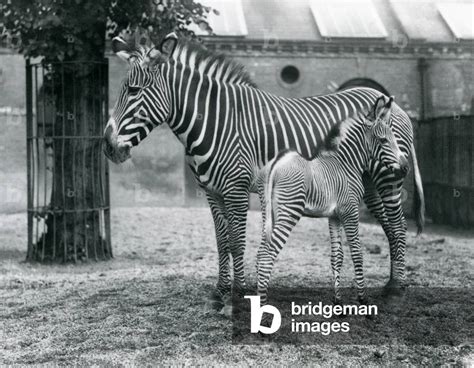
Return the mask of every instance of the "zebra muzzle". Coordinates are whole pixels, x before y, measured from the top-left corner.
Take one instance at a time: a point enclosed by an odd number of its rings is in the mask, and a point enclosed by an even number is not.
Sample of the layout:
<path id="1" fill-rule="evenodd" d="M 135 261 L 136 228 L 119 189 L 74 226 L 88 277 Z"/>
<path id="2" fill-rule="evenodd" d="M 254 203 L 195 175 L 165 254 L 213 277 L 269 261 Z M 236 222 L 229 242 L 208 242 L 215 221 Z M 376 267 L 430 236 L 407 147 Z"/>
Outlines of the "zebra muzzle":
<path id="1" fill-rule="evenodd" d="M 130 145 L 124 144 L 118 144 L 112 137 L 113 128 L 109 126 L 106 130 L 104 134 L 103 145 L 103 151 L 105 156 L 110 160 L 115 163 L 121 163 L 125 161 L 132 156 L 130 153 L 131 149 Z"/>

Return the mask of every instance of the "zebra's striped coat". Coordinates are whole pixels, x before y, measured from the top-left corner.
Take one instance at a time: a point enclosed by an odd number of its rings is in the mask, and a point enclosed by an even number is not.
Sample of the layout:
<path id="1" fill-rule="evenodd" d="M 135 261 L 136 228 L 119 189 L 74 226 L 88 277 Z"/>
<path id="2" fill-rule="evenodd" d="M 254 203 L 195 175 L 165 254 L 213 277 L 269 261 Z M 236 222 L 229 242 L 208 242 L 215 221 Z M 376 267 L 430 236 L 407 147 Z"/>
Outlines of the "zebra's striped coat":
<path id="1" fill-rule="evenodd" d="M 244 285 L 243 262 L 246 220 L 249 192 L 257 191 L 263 201 L 264 165 L 284 149 L 292 149 L 309 158 L 316 152 L 333 126 L 360 111 L 367 111 L 380 95 L 378 91 L 365 88 L 354 89 L 330 95 L 301 98 L 283 98 L 256 88 L 241 66 L 225 58 L 208 53 L 202 47 L 179 41 L 168 55 L 161 54 L 157 64 L 143 48 L 131 48 L 117 39 L 113 47 L 118 55 L 124 56 L 132 64 L 105 132 L 105 154 L 113 160 L 120 162 L 129 157 L 131 148 L 143 140 L 154 126 L 166 122 L 185 147 L 187 160 L 200 186 L 206 190 L 215 224 L 219 256 L 219 269 L 218 294 L 222 295 L 230 291 L 229 261 L 232 254 L 234 273 L 234 285 L 239 289 Z M 369 170 L 370 181 L 374 182 L 377 188 L 367 192 L 365 200 L 384 227 L 392 249 L 392 280 L 404 282 L 404 248 L 406 227 L 400 205 L 400 189 L 402 180 L 389 173 L 382 165 L 373 160 Z M 405 113 L 395 104 L 391 122 L 403 153 L 408 156 L 413 150 L 413 135 L 411 122 Z"/>
<path id="2" fill-rule="evenodd" d="M 257 256 L 258 289 L 262 304 L 267 301 L 267 288 L 275 259 L 286 242 L 293 228 L 303 215 L 314 217 L 328 217 L 331 241 L 331 262 L 334 274 L 335 300 L 340 302 L 339 276 L 343 255 L 341 243 L 341 227 L 344 227 L 351 250 L 356 276 L 359 298 L 362 302 L 366 301 L 362 256 L 358 232 L 359 213 L 359 204 L 364 192 L 362 177 L 363 173 L 368 167 L 370 160 L 376 159 L 390 169 L 398 169 L 408 166 L 408 162 L 399 149 L 394 135 L 388 123 L 390 117 L 392 100 L 382 96 L 376 102 L 373 114 L 347 119 L 333 129 L 330 146 L 323 149 L 313 159 L 308 160 L 294 151 L 284 151 L 269 163 L 265 183 L 266 242 L 261 245 Z"/>

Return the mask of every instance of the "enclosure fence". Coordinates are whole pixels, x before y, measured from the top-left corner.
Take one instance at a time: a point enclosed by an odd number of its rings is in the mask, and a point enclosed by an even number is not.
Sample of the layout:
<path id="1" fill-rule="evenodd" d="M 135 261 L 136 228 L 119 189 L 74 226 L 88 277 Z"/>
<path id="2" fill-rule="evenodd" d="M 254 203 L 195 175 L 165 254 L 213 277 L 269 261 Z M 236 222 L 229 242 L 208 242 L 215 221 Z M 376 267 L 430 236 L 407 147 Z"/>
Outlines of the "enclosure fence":
<path id="1" fill-rule="evenodd" d="M 112 257 L 110 233 L 109 176 L 108 164 L 102 152 L 102 142 L 103 132 L 108 116 L 108 62 L 98 62 L 26 63 L 27 142 L 28 234 L 28 246 L 27 259 L 37 261 L 75 262 L 90 259 L 106 259 Z"/>
<path id="2" fill-rule="evenodd" d="M 419 122 L 417 151 L 425 194 L 427 215 L 436 223 L 466 227 L 474 225 L 474 116 L 455 116 L 451 117 L 441 117 Z"/>

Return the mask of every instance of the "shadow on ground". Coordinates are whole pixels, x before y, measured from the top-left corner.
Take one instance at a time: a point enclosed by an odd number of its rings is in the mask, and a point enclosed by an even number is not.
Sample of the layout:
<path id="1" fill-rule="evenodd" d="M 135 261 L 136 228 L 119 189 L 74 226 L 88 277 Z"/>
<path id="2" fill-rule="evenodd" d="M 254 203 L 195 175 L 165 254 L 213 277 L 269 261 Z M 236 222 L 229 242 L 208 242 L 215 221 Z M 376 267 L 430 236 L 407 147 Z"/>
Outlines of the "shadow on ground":
<path id="1" fill-rule="evenodd" d="M 158 364 L 247 365 L 279 365 L 308 364 L 358 366 L 467 364 L 472 357 L 472 346 L 466 341 L 436 346 L 407 344 L 388 337 L 384 345 L 373 343 L 366 345 L 291 344 L 275 342 L 253 345 L 232 343 L 232 322 L 225 316 L 206 307 L 206 297 L 216 283 L 217 265 L 213 224 L 208 209 L 141 208 L 137 209 L 118 209 L 113 212 L 113 243 L 115 259 L 109 262 L 50 266 L 24 263 L 26 236 L 25 214 L 2 215 L 0 219 L 0 310 L 0 364 L 34 364 L 123 365 L 154 366 Z M 472 256 L 471 237 L 445 235 L 435 232 L 416 238 L 410 233 L 407 248 L 407 268 L 410 287 L 472 288 L 472 277 L 469 272 Z M 272 280 L 273 291 L 282 286 L 313 288 L 331 286 L 327 224 L 325 220 L 304 219 L 296 228 L 287 246 L 280 255 Z M 381 229 L 374 224 L 361 224 L 362 242 L 365 246 L 365 268 L 369 287 L 380 287 L 387 281 L 389 272 L 388 247 Z M 249 216 L 246 270 L 250 290 L 256 284 L 254 263 L 260 231 L 258 213 L 252 211 Z M 343 286 L 351 288 L 352 272 L 351 263 L 346 256 L 343 275 Z"/>

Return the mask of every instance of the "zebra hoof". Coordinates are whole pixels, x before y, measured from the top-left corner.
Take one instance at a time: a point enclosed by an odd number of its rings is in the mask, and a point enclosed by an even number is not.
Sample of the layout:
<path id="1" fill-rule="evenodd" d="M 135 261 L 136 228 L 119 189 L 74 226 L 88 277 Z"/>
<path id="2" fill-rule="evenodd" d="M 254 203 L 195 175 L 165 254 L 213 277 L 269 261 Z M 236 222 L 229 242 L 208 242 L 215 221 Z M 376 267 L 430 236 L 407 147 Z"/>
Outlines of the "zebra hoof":
<path id="1" fill-rule="evenodd" d="M 233 312 L 233 306 L 231 305 L 225 305 L 220 311 L 219 313 L 227 318 L 232 318 Z"/>
<path id="2" fill-rule="evenodd" d="M 206 310 L 213 311 L 220 311 L 224 306 L 223 302 L 215 301 L 208 300 L 206 303 Z"/>
<path id="3" fill-rule="evenodd" d="M 339 297 L 334 296 L 332 300 L 333 305 L 342 305 L 342 299 Z"/>
<path id="4" fill-rule="evenodd" d="M 212 310 L 219 311 L 224 307 L 225 303 L 224 304 L 224 299 L 220 292 L 216 291 L 218 290 L 213 290 L 209 295 L 206 304 L 207 308 Z"/>
<path id="5" fill-rule="evenodd" d="M 333 295 L 332 302 L 334 306 L 342 306 L 342 298 L 334 296 Z M 333 317 L 334 318 L 338 319 L 342 319 L 346 317 L 347 316 L 343 313 L 339 314 L 338 314 Z"/>
<path id="6" fill-rule="evenodd" d="M 391 280 L 384 286 L 382 294 L 384 296 L 402 296 L 404 293 L 406 288 L 405 285 L 400 282 L 392 280 Z"/>
<path id="7" fill-rule="evenodd" d="M 238 297 L 236 298 L 242 299 L 246 293 L 246 285 L 244 284 L 242 285 L 234 285 L 234 286 L 232 290 L 233 297 Z"/>
<path id="8" fill-rule="evenodd" d="M 208 300 L 213 300 L 217 301 L 218 300 L 222 301 L 222 294 L 218 291 L 215 289 L 213 290 L 212 290 L 208 297 L 210 299 Z"/>

